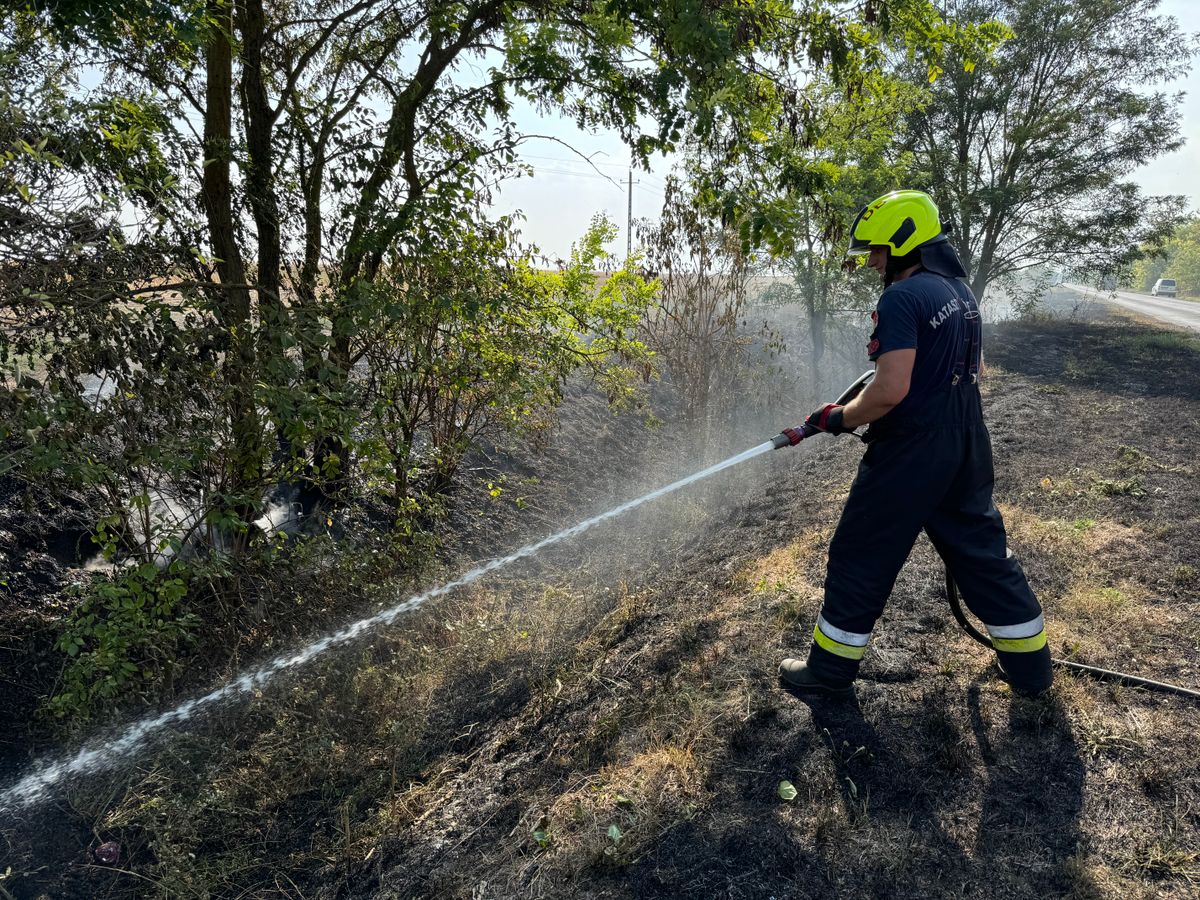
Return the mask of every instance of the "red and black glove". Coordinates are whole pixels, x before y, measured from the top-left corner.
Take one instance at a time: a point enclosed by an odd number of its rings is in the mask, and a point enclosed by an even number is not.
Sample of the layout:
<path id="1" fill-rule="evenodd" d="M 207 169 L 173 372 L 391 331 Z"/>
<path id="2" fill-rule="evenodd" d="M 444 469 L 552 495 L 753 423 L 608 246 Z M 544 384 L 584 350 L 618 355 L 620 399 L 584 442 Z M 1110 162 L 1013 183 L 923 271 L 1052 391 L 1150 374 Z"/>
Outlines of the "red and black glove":
<path id="1" fill-rule="evenodd" d="M 827 403 L 809 415 L 806 419 L 804 425 L 834 435 L 838 435 L 850 430 L 843 427 L 843 406 Z"/>

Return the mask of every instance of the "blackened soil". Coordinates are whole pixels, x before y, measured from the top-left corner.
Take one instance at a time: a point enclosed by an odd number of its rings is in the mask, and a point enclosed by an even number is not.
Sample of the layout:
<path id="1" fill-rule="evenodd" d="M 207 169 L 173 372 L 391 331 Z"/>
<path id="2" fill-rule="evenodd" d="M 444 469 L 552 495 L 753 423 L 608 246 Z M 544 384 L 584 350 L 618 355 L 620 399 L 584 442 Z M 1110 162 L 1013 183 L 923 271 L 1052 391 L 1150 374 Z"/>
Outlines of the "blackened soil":
<path id="1" fill-rule="evenodd" d="M 47 743 L 50 736 L 29 726 L 40 700 L 49 692 L 62 664 L 53 648 L 66 607 L 65 591 L 78 576 L 70 568 L 93 549 L 86 526 L 87 504 L 78 497 L 55 493 L 11 475 L 0 476 L 0 781 L 25 759 L 31 744 Z"/>
<path id="2" fill-rule="evenodd" d="M 291 698 L 221 722 L 113 781 L 112 797 L 78 804 L 73 823 L 99 837 L 126 836 L 131 876 L 97 875 L 65 851 L 36 852 L 36 832 L 3 831 L 20 867 L 17 896 L 160 896 L 370 898 L 923 898 L 1200 897 L 1200 769 L 1194 747 L 1200 710 L 1183 700 L 1060 676 L 1048 698 L 1021 700 L 996 678 L 988 655 L 958 631 L 946 610 L 940 562 L 922 541 L 895 586 L 852 704 L 801 700 L 779 689 L 774 674 L 780 656 L 804 652 L 819 604 L 824 550 L 861 450 L 846 439 L 819 441 L 756 461 L 707 492 L 669 504 L 670 519 L 645 514 L 553 552 L 497 584 L 496 592 L 511 608 L 538 608 L 540 620 L 495 619 L 496 597 L 469 597 L 415 616 L 409 633 L 362 654 L 343 670 L 319 669 L 288 687 Z M 1011 543 L 1045 605 L 1054 653 L 1192 686 L 1200 685 L 1200 632 L 1196 540 L 1200 506 L 1194 449 L 1200 441 L 1200 350 L 1187 335 L 1112 321 L 1050 321 L 994 327 L 988 336 L 985 394 L 997 460 L 996 496 L 1009 520 Z M 550 465 L 585 477 L 572 481 L 585 514 L 630 495 L 593 472 L 583 445 Z M 529 486 L 530 505 L 549 522 L 572 506 L 571 498 Z M 619 427 L 588 407 L 589 422 L 620 444 Z M 506 490 L 547 469 L 511 466 Z M 525 535 L 512 509 L 507 545 Z M 667 469 L 648 465 L 639 484 L 653 483 Z M 544 600 L 548 589 L 562 592 L 562 607 Z"/>
<path id="3" fill-rule="evenodd" d="M 1200 712 L 1190 701 L 1076 681 L 1059 673 L 1056 691 L 1039 701 L 1015 698 L 997 678 L 988 658 L 959 632 L 946 611 L 939 563 L 928 546 L 919 546 L 897 584 L 853 704 L 801 700 L 777 689 L 773 669 L 784 653 L 803 651 L 815 614 L 819 569 L 809 574 L 809 602 L 794 624 L 779 625 L 779 599 L 766 593 L 757 609 L 733 573 L 788 546 L 802 531 L 828 535 L 859 452 L 851 444 L 832 442 L 798 451 L 788 467 L 752 490 L 719 528 L 679 548 L 649 585 L 652 597 L 604 640 L 602 653 L 575 662 L 591 674 L 496 727 L 470 759 L 440 758 L 455 771 L 442 783 L 447 794 L 469 791 L 473 804 L 430 802 L 421 826 L 382 843 L 368 864 L 320 894 L 324 897 L 739 897 L 1196 897 L 1200 766 L 1191 747 Z M 1137 583 L 1144 588 L 1146 639 L 1135 654 L 1100 620 L 1091 623 L 1098 640 L 1085 661 L 1189 685 L 1200 686 L 1200 615 L 1194 578 L 1200 495 L 1193 468 L 1200 435 L 1200 350 L 1186 335 L 1116 322 L 1046 321 L 993 328 L 988 343 L 987 411 L 997 450 L 997 500 L 1019 518 L 1087 530 L 1110 521 L 1137 537 L 1107 543 L 1099 566 L 1110 584 Z M 626 813 L 619 803 L 591 822 L 587 795 L 640 788 L 627 772 L 638 758 L 665 744 L 705 758 L 703 782 L 679 788 L 690 802 L 676 805 L 663 793 Z M 1080 615 L 1067 601 L 1071 577 L 1055 547 L 1023 535 L 1012 540 L 1052 622 Z M 672 729 L 667 709 L 685 697 L 717 717 L 709 730 Z M 596 851 L 610 821 L 626 822 L 624 841 Z M 1069 637 L 1056 637 L 1053 652 L 1080 658 Z M 799 791 L 789 803 L 777 794 L 784 779 Z M 732 693 L 744 704 L 735 715 L 722 702 Z M 549 836 L 545 847 L 529 838 L 539 824 Z M 519 825 L 498 811 L 523 809 Z"/>

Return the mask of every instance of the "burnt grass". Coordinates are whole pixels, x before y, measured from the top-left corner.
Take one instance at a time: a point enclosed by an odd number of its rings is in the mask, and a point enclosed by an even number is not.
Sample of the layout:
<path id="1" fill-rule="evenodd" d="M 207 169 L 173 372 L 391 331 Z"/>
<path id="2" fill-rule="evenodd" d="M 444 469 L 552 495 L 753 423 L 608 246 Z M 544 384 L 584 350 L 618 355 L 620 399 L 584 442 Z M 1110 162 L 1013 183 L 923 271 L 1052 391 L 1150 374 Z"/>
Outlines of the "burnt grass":
<path id="1" fill-rule="evenodd" d="M 1200 897 L 1200 706 L 1195 701 L 1057 674 L 1055 689 L 1044 699 L 1019 699 L 997 678 L 989 654 L 958 630 L 945 604 L 940 561 L 923 538 L 901 575 L 874 637 L 853 703 L 799 699 L 779 689 L 774 672 L 782 655 L 804 653 L 819 605 L 825 549 L 862 448 L 849 439 L 826 439 L 753 461 L 704 489 L 665 502 L 421 610 L 394 631 L 299 672 L 254 702 L 206 719 L 135 763 L 78 783 L 20 822 L 0 821 L 0 897 L 523 898 Z M 1054 656 L 1200 688 L 1200 493 L 1195 470 L 1200 439 L 1200 342 L 1187 334 L 1126 322 L 1047 319 L 992 327 L 986 345 L 985 402 L 997 459 L 997 493 L 1015 551 L 1044 604 Z M 563 440 L 544 462 L 510 459 L 512 491 L 529 494 L 527 510 L 507 507 L 484 528 L 515 546 L 524 519 L 549 523 L 575 509 L 587 514 L 633 494 L 606 486 L 626 469 L 605 468 L 595 444 Z M 581 404 L 574 415 L 612 451 L 639 428 Z M 99 867 L 88 851 L 110 839 L 123 846 L 118 867 Z M 662 433 L 642 449 L 659 460 L 672 454 Z M 665 469 L 647 464 L 637 485 L 660 484 Z M 487 544 L 477 531 L 462 546 L 468 556 Z M 734 435 L 733 452 L 768 435 Z"/>

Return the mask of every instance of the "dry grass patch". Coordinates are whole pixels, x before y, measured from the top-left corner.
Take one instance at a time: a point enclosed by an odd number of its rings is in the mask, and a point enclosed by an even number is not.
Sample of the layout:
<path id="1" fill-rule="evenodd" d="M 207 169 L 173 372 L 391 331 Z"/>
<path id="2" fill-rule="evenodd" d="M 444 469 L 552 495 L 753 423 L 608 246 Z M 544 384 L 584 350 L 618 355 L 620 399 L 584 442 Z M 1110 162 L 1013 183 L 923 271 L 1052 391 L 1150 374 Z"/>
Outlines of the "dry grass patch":
<path id="1" fill-rule="evenodd" d="M 777 632 L 795 624 L 820 606 L 822 598 L 822 581 L 824 574 L 824 556 L 830 534 L 828 528 L 810 527 L 802 532 L 794 541 L 763 556 L 741 569 L 734 577 L 734 586 L 748 592 L 756 602 L 768 601 L 772 617 L 772 626 Z"/>
<path id="2" fill-rule="evenodd" d="M 1149 831 L 1131 839 L 1119 865 L 1121 871 L 1136 878 L 1160 882 L 1182 882 L 1194 887 L 1200 884 L 1200 857 L 1195 830 L 1190 823 L 1192 812 L 1177 802 Z"/>
<path id="3" fill-rule="evenodd" d="M 1108 628 L 1120 628 L 1127 624 L 1123 619 L 1127 618 L 1131 609 L 1144 597 L 1144 591 L 1137 586 L 1126 582 L 1118 588 L 1083 578 L 1072 582 L 1066 593 L 1059 600 L 1059 609 L 1067 614 L 1086 619 L 1101 619 Z"/>
<path id="4" fill-rule="evenodd" d="M 1041 599 L 1049 614 L 1049 633 L 1054 646 L 1065 648 L 1066 654 L 1089 660 L 1102 660 L 1116 653 L 1128 655 L 1146 647 L 1147 635 L 1162 616 L 1148 604 L 1149 594 L 1144 586 L 1115 572 L 1114 560 L 1127 556 L 1135 557 L 1148 538 L 1141 529 L 1107 520 L 1082 517 L 1069 520 L 1042 517 L 1024 507 L 1008 504 L 1001 506 L 1011 542 L 1019 548 L 1023 545 L 1050 556 L 1063 584 L 1060 589 L 1041 591 Z"/>
<path id="5" fill-rule="evenodd" d="M 1068 886 L 1064 896 L 1066 900 L 1110 900 L 1118 897 L 1122 900 L 1161 900 L 1157 891 L 1124 875 L 1119 871 L 1093 855 L 1081 851 L 1063 863 L 1063 875 Z"/>
<path id="6" fill-rule="evenodd" d="M 706 803 L 705 785 L 712 762 L 703 753 L 677 743 L 662 743 L 648 748 L 627 759 L 607 766 L 557 798 L 529 835 L 529 840 L 556 864 L 576 873 L 598 865 L 623 866 L 633 861 L 670 826 L 690 818 Z"/>
<path id="7" fill-rule="evenodd" d="M 769 553 L 742 569 L 735 577 L 735 584 L 753 589 L 760 593 L 771 585 L 782 583 L 791 586 L 797 581 L 807 581 L 811 572 L 818 571 L 823 572 L 824 555 L 830 532 L 826 528 L 810 527 L 801 532 L 792 542 Z"/>
<path id="8" fill-rule="evenodd" d="M 590 756 L 609 760 L 549 802 L 528 836 L 540 870 L 571 878 L 595 867 L 623 867 L 636 861 L 672 827 L 691 818 L 711 803 L 709 784 L 715 760 L 725 751 L 728 723 L 742 721 L 749 713 L 753 690 L 738 665 L 740 658 L 721 640 L 700 640 L 698 633 L 718 633 L 736 600 L 715 597 L 721 608 L 704 619 L 678 624 L 668 652 L 680 654 L 671 666 L 678 676 L 668 685 L 643 692 L 624 690 L 605 701 L 582 744 L 605 744 L 605 753 Z M 591 760 L 576 760 L 584 766 Z"/>
<path id="9" fill-rule="evenodd" d="M 1060 638 L 1077 654 L 1091 658 L 1132 653 L 1145 643 L 1146 617 L 1144 603 L 1147 594 L 1141 586 L 1123 581 L 1118 588 L 1095 580 L 1090 574 L 1071 580 L 1066 590 L 1059 598 L 1050 598 Z"/>
<path id="10" fill-rule="evenodd" d="M 1043 593 L 1042 602 L 1049 612 L 1048 633 L 1053 647 L 1058 648 L 1069 658 L 1091 664 L 1101 664 L 1114 658 L 1128 658 L 1146 646 L 1148 638 L 1146 609 L 1142 604 L 1146 594 L 1135 586 L 1124 582 L 1121 587 L 1109 587 L 1087 575 L 1070 581 L 1062 594 Z"/>
<path id="11" fill-rule="evenodd" d="M 1147 741 L 1143 725 L 1133 717 L 1127 718 L 1112 714 L 1103 714 L 1094 710 L 1089 713 L 1078 711 L 1071 716 L 1075 737 L 1081 750 L 1091 757 L 1105 756 L 1127 758 L 1144 756 L 1147 751 Z"/>
<path id="12" fill-rule="evenodd" d="M 1172 835 L 1165 838 L 1150 839 L 1137 844 L 1122 864 L 1122 869 L 1135 877 L 1158 879 L 1172 878 L 1181 879 L 1192 885 L 1200 884 L 1200 852 L 1180 845 L 1176 836 Z"/>
<path id="13" fill-rule="evenodd" d="M 596 615 L 597 600 L 556 588 L 465 591 L 429 609 L 352 654 L 317 665 L 249 707 L 233 710 L 225 735 L 191 739 L 194 747 L 169 754 L 96 821 L 113 833 L 147 834 L 153 861 L 139 869 L 163 897 L 211 896 L 251 878 L 275 845 L 296 847 L 303 858 L 337 864 L 366 858 L 382 836 L 417 826 L 453 800 L 452 782 L 499 716 L 512 716 L 533 699 L 555 689 L 556 675 L 571 652 L 582 622 Z M 638 598 L 623 594 L 608 625 L 619 630 L 639 606 Z M 199 769 L 189 756 L 205 760 Z"/>
<path id="14" fill-rule="evenodd" d="M 1182 564 L 1173 568 L 1171 575 L 1172 581 L 1177 585 L 1184 587 L 1189 587 L 1195 585 L 1199 579 L 1196 567 L 1189 564 Z"/>
<path id="15" fill-rule="evenodd" d="M 1015 545 L 1027 544 L 1060 557 L 1062 562 L 1076 568 L 1086 565 L 1100 567 L 1101 556 L 1122 546 L 1138 545 L 1146 541 L 1146 535 L 1138 527 L 1123 525 L 1111 520 L 1080 517 L 1068 520 L 1043 517 L 1023 507 L 1012 504 L 1000 504 L 1009 538 Z"/>

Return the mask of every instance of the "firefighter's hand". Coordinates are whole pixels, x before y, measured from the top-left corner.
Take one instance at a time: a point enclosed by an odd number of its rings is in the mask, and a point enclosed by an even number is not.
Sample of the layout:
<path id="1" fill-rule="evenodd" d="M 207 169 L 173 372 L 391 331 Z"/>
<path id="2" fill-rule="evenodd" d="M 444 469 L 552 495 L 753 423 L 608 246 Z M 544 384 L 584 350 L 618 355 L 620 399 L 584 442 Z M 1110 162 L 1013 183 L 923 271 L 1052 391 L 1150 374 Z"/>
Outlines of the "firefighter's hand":
<path id="1" fill-rule="evenodd" d="M 842 434 L 847 430 L 843 426 L 843 406 L 832 404 L 824 404 L 808 416 L 805 421 L 806 426 L 834 435 Z"/>

